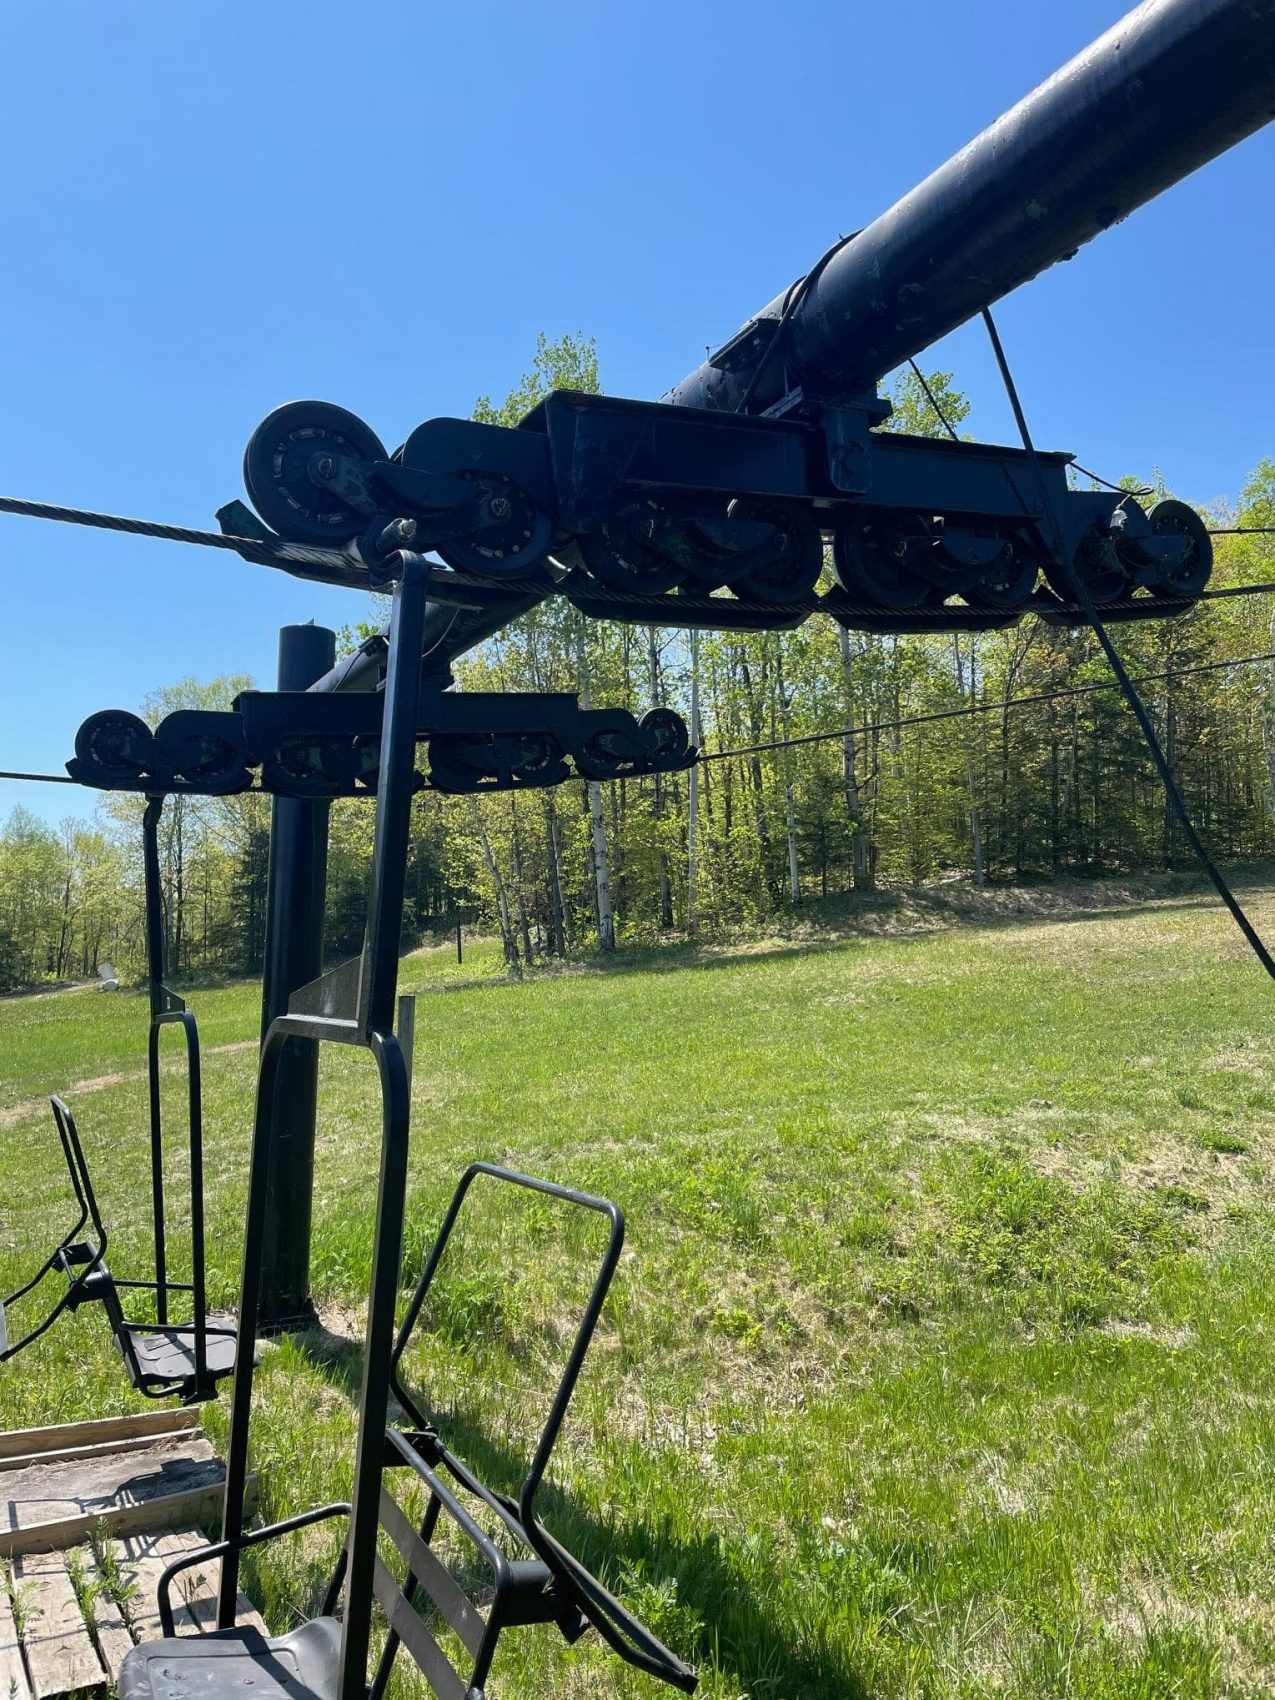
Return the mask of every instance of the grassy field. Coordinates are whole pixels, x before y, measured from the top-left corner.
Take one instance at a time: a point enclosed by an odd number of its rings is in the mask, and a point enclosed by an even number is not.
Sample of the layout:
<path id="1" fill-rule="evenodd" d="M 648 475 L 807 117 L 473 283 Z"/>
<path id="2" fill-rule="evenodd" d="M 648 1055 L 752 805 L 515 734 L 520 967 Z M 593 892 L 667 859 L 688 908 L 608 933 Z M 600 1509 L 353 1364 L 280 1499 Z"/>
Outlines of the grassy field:
<path id="1" fill-rule="evenodd" d="M 553 1523 L 678 1650 L 699 1663 L 714 1700 L 1061 1694 L 1129 1700 L 1259 1693 L 1275 1683 L 1275 1386 L 1270 1298 L 1275 1277 L 1275 1061 L 1271 989 L 1213 903 L 1184 890 L 1115 908 L 1079 907 L 1080 891 L 966 903 L 879 912 L 869 933 L 849 925 L 697 953 L 681 946 L 509 985 L 485 945 L 458 971 L 444 949 L 405 961 L 402 988 L 420 988 L 407 1271 L 416 1271 L 458 1171 L 476 1155 L 612 1195 L 628 1212 L 630 1236 L 612 1301 L 559 1461 Z M 77 1110 L 115 1236 L 118 1271 L 145 1263 L 144 1000 L 86 991 L 0 1003 L 0 1289 L 39 1259 L 67 1214 L 44 1091 L 61 1086 Z M 343 1494 L 348 1484 L 378 1134 L 369 1059 L 336 1052 L 323 1065 L 313 1278 L 326 1330 L 268 1347 L 259 1377 L 253 1442 L 270 1517 Z M 501 1486 L 512 1486 L 543 1411 L 592 1244 L 539 1211 L 483 1209 L 448 1272 L 413 1367 L 442 1423 Z M 258 988 L 244 983 L 191 994 L 205 1040 L 213 1287 L 220 1302 L 235 1296 Z M 0 1372 L 0 1427 L 98 1415 L 131 1405 L 101 1317 L 86 1312 Z M 574 1651 L 540 1629 L 505 1639 L 492 1691 L 502 1697 L 656 1694 L 589 1639 Z M 253 1571 L 253 1587 L 277 1627 L 311 1606 L 326 1552 L 315 1542 L 279 1551 Z M 1258 924 L 1275 932 L 1275 887 L 1248 893 Z M 225 1438 L 220 1405 L 204 1416 L 214 1440 Z"/>

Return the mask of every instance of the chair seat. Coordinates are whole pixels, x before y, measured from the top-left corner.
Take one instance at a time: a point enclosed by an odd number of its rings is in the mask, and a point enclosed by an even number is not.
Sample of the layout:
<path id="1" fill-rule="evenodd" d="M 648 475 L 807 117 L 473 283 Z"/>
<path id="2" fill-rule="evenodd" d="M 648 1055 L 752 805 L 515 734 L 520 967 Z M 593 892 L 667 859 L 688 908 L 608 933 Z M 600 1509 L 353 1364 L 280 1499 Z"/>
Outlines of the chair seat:
<path id="1" fill-rule="evenodd" d="M 117 1688 L 119 1700 L 286 1700 L 336 1700 L 342 1627 L 334 1617 L 319 1617 L 284 1636 L 267 1638 L 254 1628 L 244 1627 L 139 1644 L 126 1655 L 120 1670 Z"/>
<path id="2" fill-rule="evenodd" d="M 195 1375 L 195 1329 L 189 1326 L 156 1328 L 145 1333 L 131 1331 L 131 1344 L 136 1357 L 140 1381 L 144 1385 L 191 1382 Z M 234 1368 L 236 1341 L 233 1335 L 208 1333 L 206 1337 L 206 1357 L 208 1374 L 216 1380 L 228 1375 Z"/>

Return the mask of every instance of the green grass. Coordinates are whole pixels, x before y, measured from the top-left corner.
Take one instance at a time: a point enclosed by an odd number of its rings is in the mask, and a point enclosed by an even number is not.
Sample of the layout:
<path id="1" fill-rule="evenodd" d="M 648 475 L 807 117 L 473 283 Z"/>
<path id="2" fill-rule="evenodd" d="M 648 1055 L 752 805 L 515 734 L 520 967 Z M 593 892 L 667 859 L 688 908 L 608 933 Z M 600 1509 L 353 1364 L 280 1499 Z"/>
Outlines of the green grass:
<path id="1" fill-rule="evenodd" d="M 403 989 L 419 989 L 407 1261 L 417 1269 L 457 1173 L 471 1157 L 492 1158 L 613 1196 L 629 1215 L 628 1247 L 553 1482 L 553 1525 L 701 1671 L 714 1699 L 1072 1695 L 1114 1700 L 1258 1694 L 1275 1682 L 1275 1367 L 1269 1301 L 1275 1274 L 1275 1045 L 1270 988 L 1212 905 L 1186 894 L 1118 911 L 1018 917 L 886 938 L 824 932 L 697 951 L 683 945 L 509 985 L 489 944 L 456 967 L 445 947 L 406 960 Z M 0 1286 L 37 1261 L 67 1212 L 51 1123 L 32 1095 L 66 1087 L 100 1177 L 120 1271 L 146 1258 L 144 1000 L 88 992 L 0 1003 L 4 1083 L 0 1087 Z M 460 1446 L 501 1486 L 516 1485 L 597 1242 L 540 1207 L 510 1211 L 481 1195 L 413 1359 L 413 1375 Z M 370 1060 L 334 1051 L 323 1064 L 313 1281 L 329 1332 L 269 1346 L 257 1383 L 254 1447 L 270 1518 L 343 1494 L 349 1481 L 378 1128 Z M 258 992 L 246 983 L 191 994 L 205 1036 L 212 1276 L 216 1298 L 229 1303 L 237 1281 Z M 100 1317 L 81 1312 L 0 1374 L 0 1423 L 5 1427 L 121 1411 L 131 1403 Z M 506 1637 L 491 1689 L 497 1697 L 657 1693 L 589 1639 L 572 1651 L 540 1629 Z M 280 1628 L 314 1605 L 329 1549 L 312 1535 L 255 1562 L 251 1585 Z M 1247 894 L 1260 925 L 1275 932 L 1275 890 Z M 224 1440 L 224 1406 L 204 1416 L 214 1440 Z M 181 1079 L 166 1083 L 177 1126 Z"/>

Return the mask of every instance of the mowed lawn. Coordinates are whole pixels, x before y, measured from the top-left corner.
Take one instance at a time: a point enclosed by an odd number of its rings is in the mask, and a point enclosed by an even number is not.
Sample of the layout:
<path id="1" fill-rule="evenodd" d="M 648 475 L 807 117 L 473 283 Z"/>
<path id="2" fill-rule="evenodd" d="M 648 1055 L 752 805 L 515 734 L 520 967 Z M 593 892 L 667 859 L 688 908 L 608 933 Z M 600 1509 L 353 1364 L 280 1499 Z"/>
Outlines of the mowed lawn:
<path id="1" fill-rule="evenodd" d="M 552 1525 L 701 1672 L 710 1697 L 1245 1696 L 1275 1684 L 1275 1212 L 1275 992 L 1213 902 L 1188 893 L 1118 909 L 1015 915 L 1013 899 L 986 906 L 982 923 L 882 936 L 820 934 L 696 952 L 677 947 L 510 985 L 485 944 L 458 971 L 444 949 L 407 958 L 401 984 L 419 989 L 407 1275 L 417 1270 L 456 1176 L 470 1158 L 486 1157 L 612 1196 L 628 1213 L 627 1250 L 548 1495 Z M 0 1003 L 0 1287 L 12 1286 L 45 1254 L 69 1213 L 51 1120 L 36 1094 L 61 1087 L 76 1109 L 111 1224 L 116 1271 L 140 1274 L 148 1256 L 143 998 L 83 991 Z M 515 1487 L 564 1353 L 597 1236 L 484 1193 L 413 1353 L 413 1375 L 449 1436 L 502 1487 Z M 346 1494 L 349 1480 L 379 1131 L 370 1059 L 334 1050 L 323 1068 L 312 1274 L 326 1330 L 266 1347 L 258 1378 L 253 1447 L 270 1518 Z M 238 1267 L 259 991 L 246 983 L 189 994 L 205 1036 L 212 1280 L 217 1301 L 233 1303 Z M 100 1315 L 88 1309 L 0 1372 L 0 1427 L 101 1415 L 133 1405 Z M 659 1685 L 626 1669 L 590 1637 L 573 1650 L 544 1628 L 504 1638 L 492 1696 L 655 1695 Z M 313 1608 L 327 1549 L 311 1536 L 258 1561 L 251 1582 L 276 1627 Z M 1266 935 L 1275 932 L 1275 888 L 1246 893 Z M 166 1094 L 179 1132 L 182 1082 L 175 1054 Z M 224 1442 L 224 1402 L 204 1409 L 209 1434 Z"/>

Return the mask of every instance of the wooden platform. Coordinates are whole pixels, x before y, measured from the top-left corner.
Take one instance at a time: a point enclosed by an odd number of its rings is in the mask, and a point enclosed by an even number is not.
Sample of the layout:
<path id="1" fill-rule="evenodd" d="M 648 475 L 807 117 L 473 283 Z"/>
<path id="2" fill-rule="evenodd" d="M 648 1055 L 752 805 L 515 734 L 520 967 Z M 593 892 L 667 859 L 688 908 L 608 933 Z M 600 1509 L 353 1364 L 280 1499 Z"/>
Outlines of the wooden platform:
<path id="1" fill-rule="evenodd" d="M 47 1700 L 114 1682 L 128 1647 L 161 1634 L 155 1594 L 159 1575 L 175 1556 L 208 1543 L 199 1524 L 219 1516 L 224 1470 L 200 1428 L 196 1411 L 178 1410 L 0 1435 L 0 1700 Z M 215 1561 L 187 1572 L 173 1588 L 178 1633 L 205 1631 L 214 1624 L 219 1565 Z M 241 1596 L 239 1620 L 264 1627 L 250 1603 Z M 249 1510 L 256 1485 L 249 1480 Z"/>

